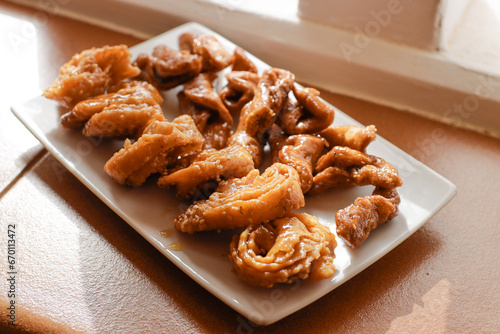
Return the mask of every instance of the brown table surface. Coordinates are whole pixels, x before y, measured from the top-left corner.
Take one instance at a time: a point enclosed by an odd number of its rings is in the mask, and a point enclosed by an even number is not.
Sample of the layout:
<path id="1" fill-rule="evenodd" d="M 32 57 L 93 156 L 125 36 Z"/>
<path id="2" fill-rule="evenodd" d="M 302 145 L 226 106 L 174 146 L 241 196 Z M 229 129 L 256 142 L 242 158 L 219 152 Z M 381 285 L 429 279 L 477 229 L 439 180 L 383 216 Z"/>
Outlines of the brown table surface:
<path id="1" fill-rule="evenodd" d="M 312 304 L 268 327 L 254 326 L 189 278 L 106 206 L 51 156 L 11 113 L 10 105 L 37 94 L 55 78 L 59 67 L 75 53 L 93 46 L 124 43 L 131 46 L 141 41 L 133 37 L 39 11 L 0 2 L 0 56 L 2 68 L 0 110 L 0 193 L 1 251 L 0 332 L 65 333 L 75 332 L 96 333 L 331 333 L 500 333 L 500 204 L 497 187 L 500 183 L 500 141 L 472 132 L 451 127 L 404 112 L 324 91 L 321 96 L 364 124 L 376 124 L 379 134 L 456 184 L 459 191 L 453 200 L 413 235 L 377 262 L 346 283 Z M 16 326 L 8 325 L 7 224 L 16 224 L 17 237 Z M 428 139 L 438 130 L 442 140 L 429 146 Z"/>

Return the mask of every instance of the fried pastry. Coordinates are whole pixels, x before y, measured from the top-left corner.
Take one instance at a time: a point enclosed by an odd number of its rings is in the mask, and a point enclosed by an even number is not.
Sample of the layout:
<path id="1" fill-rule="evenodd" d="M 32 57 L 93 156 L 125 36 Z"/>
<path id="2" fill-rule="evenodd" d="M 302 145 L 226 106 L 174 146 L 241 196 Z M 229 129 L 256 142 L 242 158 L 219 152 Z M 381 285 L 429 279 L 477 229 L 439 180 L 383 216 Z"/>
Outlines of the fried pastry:
<path id="1" fill-rule="evenodd" d="M 107 107 L 101 112 L 93 115 L 83 128 L 83 135 L 109 139 L 114 138 L 118 139 L 135 138 L 142 134 L 147 125 L 153 121 L 161 121 L 165 119 L 162 111 L 159 105 L 152 106 L 142 105 L 125 104 L 123 105 L 115 105 Z"/>
<path id="2" fill-rule="evenodd" d="M 193 48 L 194 44 L 194 40 L 198 35 L 193 33 L 187 32 L 185 32 L 179 36 L 178 41 L 179 49 L 183 51 L 190 52 L 188 53 L 194 54 Z"/>
<path id="3" fill-rule="evenodd" d="M 390 163 L 379 157 L 372 156 L 372 163 L 359 168 L 355 168 L 351 170 L 351 175 L 357 186 L 372 185 L 378 187 L 390 189 L 402 186 L 402 181 L 398 174 L 397 169 L 393 167 Z"/>
<path id="4" fill-rule="evenodd" d="M 155 88 L 147 82 L 135 81 L 131 81 L 122 84 L 120 88 L 117 92 L 97 96 L 77 103 L 73 109 L 61 117 L 61 123 L 64 127 L 73 128 L 78 128 L 83 126 L 94 115 L 107 110 L 119 111 L 121 109 L 126 110 L 128 107 L 140 110 L 141 107 L 158 107 L 163 102 L 163 98 Z"/>
<path id="5" fill-rule="evenodd" d="M 200 150 L 203 144 L 203 140 L 191 118 L 185 114 L 176 118 L 173 122 L 163 121 L 154 121 L 149 124 L 137 141 L 132 144 L 128 138 L 125 142 L 124 148 L 114 154 L 112 158 L 105 164 L 104 170 L 113 180 L 122 185 L 139 186 L 152 174 L 161 172 L 171 160 L 169 159 L 175 159 L 180 155 L 195 151 Z"/>
<path id="6" fill-rule="evenodd" d="M 225 147 L 232 132 L 232 127 L 233 119 L 231 115 L 212 86 L 212 82 L 215 77 L 215 73 L 211 72 L 206 72 L 200 74 L 192 80 L 185 84 L 184 90 L 178 94 L 179 108 L 182 113 L 190 115 L 194 119 L 199 131 L 203 134 L 205 141 L 205 148 L 210 148 L 221 149 Z"/>
<path id="7" fill-rule="evenodd" d="M 198 129 L 204 138 L 204 148 L 207 149 L 212 148 L 217 149 L 221 149 L 227 146 L 227 142 L 232 133 L 232 128 L 231 124 L 223 121 L 213 111 L 206 109 L 199 105 L 197 105 L 187 98 L 185 94 L 182 91 L 177 94 L 179 104 L 179 108 L 182 114 L 190 115 L 193 119 Z"/>
<path id="8" fill-rule="evenodd" d="M 368 155 L 362 152 L 342 146 L 336 146 L 331 148 L 331 150 L 319 159 L 315 168 L 316 172 L 320 172 L 327 167 L 333 166 L 345 169 L 352 167 L 362 167 L 371 163 L 376 159 L 376 157 Z"/>
<path id="9" fill-rule="evenodd" d="M 366 148 L 376 137 L 376 127 L 372 125 L 366 127 L 354 126 L 337 126 L 332 124 L 327 128 L 318 133 L 328 141 L 330 147 L 339 146 L 345 146 L 355 150 L 364 152 Z"/>
<path id="10" fill-rule="evenodd" d="M 219 71 L 227 67 L 231 64 L 232 60 L 231 54 L 227 52 L 217 39 L 217 38 L 211 35 L 198 35 L 190 33 L 184 33 L 179 38 L 179 45 L 181 50 L 187 51 L 200 57 L 202 64 L 202 71 Z"/>
<path id="11" fill-rule="evenodd" d="M 296 279 L 308 279 L 312 281 L 317 281 L 331 277 L 335 271 L 333 261 L 335 257 L 334 251 L 337 245 L 334 234 L 330 232 L 329 228 L 319 223 L 318 219 L 308 214 L 289 213 L 283 217 L 264 224 L 248 226 L 241 234 L 234 236 L 230 246 L 230 256 L 235 273 L 244 281 L 252 285 L 270 288 L 277 283 L 290 283 Z"/>
<path id="12" fill-rule="evenodd" d="M 273 125 L 273 130 L 271 133 L 269 140 L 273 157 L 273 162 L 280 162 L 296 169 L 299 174 L 301 182 L 301 187 L 304 194 L 308 192 L 312 186 L 314 166 L 321 154 L 326 143 L 324 139 L 320 137 L 306 134 L 300 135 L 286 136 L 277 125 Z"/>
<path id="13" fill-rule="evenodd" d="M 333 186 L 358 186 L 373 185 L 377 187 L 390 189 L 398 187 L 402 185 L 402 181 L 394 167 L 384 159 L 345 147 L 337 146 L 331 149 L 328 153 L 319 158 L 315 168 L 316 174 L 313 179 L 313 185 L 310 191 L 312 195 L 323 191 Z M 334 180 L 328 182 L 328 175 L 332 176 Z"/>
<path id="14" fill-rule="evenodd" d="M 138 78 L 149 82 L 159 89 L 166 90 L 173 88 L 192 79 L 201 72 L 202 67 L 201 60 L 195 55 L 193 55 L 186 51 L 180 51 L 172 49 L 164 45 L 157 45 L 154 49 L 151 55 L 145 54 L 140 54 L 137 58 L 134 63 L 141 71 Z"/>
<path id="15" fill-rule="evenodd" d="M 240 113 L 243 107 L 253 99 L 256 88 L 260 78 L 256 73 L 245 71 L 234 71 L 226 75 L 226 78 L 228 82 L 226 86 L 221 91 L 219 95 L 224 104 L 231 113 Z"/>
<path id="16" fill-rule="evenodd" d="M 295 78 L 293 74 L 285 70 L 274 68 L 265 70 L 257 86 L 254 97 L 250 103 L 243 108 L 238 125 L 237 131 L 244 131 L 253 137 L 263 133 L 270 128 L 283 108 L 289 92 L 292 88 Z"/>
<path id="17" fill-rule="evenodd" d="M 253 62 L 249 59 L 244 50 L 240 47 L 236 47 L 233 54 L 233 58 L 231 67 L 232 71 L 226 75 L 228 83 L 219 93 L 220 98 L 231 113 L 240 113 L 244 105 L 251 101 L 253 98 L 256 87 L 260 79 L 257 73 L 257 68 Z"/>
<path id="18" fill-rule="evenodd" d="M 190 160 L 192 156 L 196 155 L 202 150 L 204 139 L 194 123 L 193 119 L 187 115 L 182 115 L 175 118 L 172 122 L 179 131 L 188 139 L 188 143 L 182 145 L 178 145 L 171 150 L 167 157 L 167 161 L 166 168 L 171 168 L 177 165 L 184 160 Z M 150 127 L 145 133 L 155 132 L 154 127 Z"/>
<path id="19" fill-rule="evenodd" d="M 239 146 L 247 150 L 251 154 L 255 169 L 261 166 L 263 158 L 264 148 L 261 138 L 249 136 L 247 132 L 243 131 L 237 131 L 233 134 L 232 134 L 228 140 L 228 146 L 234 145 Z"/>
<path id="20" fill-rule="evenodd" d="M 192 233 L 198 231 L 232 229 L 249 225 L 262 223 L 283 216 L 294 209 L 302 207 L 305 203 L 301 189 L 299 176 L 295 169 L 280 163 L 275 163 L 266 169 L 261 175 L 257 169 L 252 170 L 244 178 L 235 178 L 220 182 L 215 192 L 206 200 L 196 201 L 182 214 L 174 220 L 175 228 L 183 232 Z"/>
<path id="21" fill-rule="evenodd" d="M 256 65 L 251 61 L 246 53 L 243 48 L 239 47 L 236 47 L 233 53 L 233 57 L 231 67 L 233 72 L 236 71 L 245 71 L 257 74 L 258 72 Z"/>
<path id="22" fill-rule="evenodd" d="M 313 181 L 310 189 L 308 193 L 311 195 L 320 193 L 328 189 L 333 188 L 341 188 L 352 187 L 355 185 L 353 181 L 349 172 L 343 169 L 336 167 L 327 167 L 319 173 L 313 176 Z"/>
<path id="23" fill-rule="evenodd" d="M 248 149 L 254 158 L 254 164 L 257 169 L 262 162 L 262 155 L 264 142 L 263 138 L 266 132 L 271 128 L 282 109 L 289 93 L 294 83 L 295 78 L 293 74 L 285 70 L 274 68 L 265 70 L 257 86 L 253 99 L 243 107 L 236 131 L 229 139 L 228 144 L 235 144 L 240 145 Z"/>
<path id="24" fill-rule="evenodd" d="M 244 177 L 249 172 L 254 169 L 252 157 L 244 148 L 233 145 L 220 150 L 212 149 L 205 150 L 199 153 L 191 164 L 185 168 L 180 169 L 172 173 L 165 173 L 158 181 L 158 185 L 163 188 L 175 187 L 177 192 L 177 196 L 181 198 L 195 198 L 199 199 L 205 196 L 208 197 L 210 187 L 206 187 L 207 182 L 218 182 L 224 179 Z"/>
<path id="25" fill-rule="evenodd" d="M 77 103 L 83 100 L 117 90 L 117 86 L 122 80 L 136 76 L 140 73 L 140 69 L 132 65 L 130 60 L 131 56 L 127 46 L 123 45 L 105 46 L 101 48 L 94 48 L 86 50 L 74 55 L 71 60 L 62 66 L 58 78 L 42 93 L 46 97 L 56 101 L 63 107 L 71 108 Z"/>
<path id="26" fill-rule="evenodd" d="M 293 85 L 293 93 L 296 99 L 297 100 L 288 99 L 284 109 L 279 119 L 281 125 L 288 134 L 312 134 L 320 131 L 328 127 L 333 122 L 335 113 L 334 108 L 329 105 L 320 98 L 319 97 L 319 91 L 313 88 L 303 88 L 297 85 Z"/>
<path id="27" fill-rule="evenodd" d="M 141 134 L 149 123 L 155 120 L 164 120 L 164 116 L 160 104 L 163 100 L 161 96 L 153 86 L 146 82 L 132 81 L 123 88 L 114 93 L 102 95 L 79 102 L 71 111 L 61 117 L 61 123 L 67 127 L 73 127 L 85 123 L 83 130 L 84 136 L 92 136 L 107 139 L 115 138 L 119 139 L 124 138 L 135 138 Z M 87 117 L 90 117 L 87 122 Z"/>
<path id="28" fill-rule="evenodd" d="M 353 204 L 337 212 L 335 216 L 337 235 L 343 239 L 350 247 L 357 248 L 366 240 L 372 230 L 396 216 L 398 212 L 398 206 L 400 199 L 396 189 L 392 189 L 376 188 L 372 195 L 358 198 Z"/>
<path id="29" fill-rule="evenodd" d="M 203 109 L 197 105 L 187 98 L 183 91 L 180 91 L 177 95 L 179 110 L 181 114 L 185 114 L 191 116 L 196 125 L 200 132 L 204 130 L 212 114 L 211 110 Z"/>
<path id="30" fill-rule="evenodd" d="M 213 148 L 219 150 L 225 148 L 230 137 L 232 133 L 232 128 L 230 124 L 226 122 L 220 122 L 216 122 L 210 123 L 204 128 L 203 135 L 205 142 L 205 148 Z"/>
<path id="31" fill-rule="evenodd" d="M 217 114 L 222 121 L 232 124 L 233 120 L 231 115 L 220 99 L 218 94 L 215 91 L 212 83 L 216 77 L 216 73 L 212 72 L 208 72 L 206 73 L 201 73 L 184 85 L 184 93 L 188 99 L 197 105 L 200 106 Z"/>
<path id="32" fill-rule="evenodd" d="M 371 231 L 383 223 L 393 218 L 397 215 L 400 198 L 395 188 L 402 186 L 402 181 L 396 169 L 390 164 L 381 158 L 346 147 L 336 146 L 318 160 L 315 169 L 317 173 L 313 179 L 313 183 L 310 193 L 315 194 L 332 187 L 343 187 L 373 185 L 375 189 L 372 195 L 358 198 L 353 204 L 337 212 L 335 218 L 337 225 L 337 234 L 345 240 L 348 245 L 355 248 L 360 246 L 368 236 Z"/>

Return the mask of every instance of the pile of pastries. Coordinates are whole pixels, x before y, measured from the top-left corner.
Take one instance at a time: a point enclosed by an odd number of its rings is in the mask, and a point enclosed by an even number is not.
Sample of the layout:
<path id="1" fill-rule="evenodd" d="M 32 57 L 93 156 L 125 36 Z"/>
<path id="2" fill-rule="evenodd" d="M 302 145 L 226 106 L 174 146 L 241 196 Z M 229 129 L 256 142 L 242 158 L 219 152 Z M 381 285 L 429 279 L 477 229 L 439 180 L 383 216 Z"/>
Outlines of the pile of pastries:
<path id="1" fill-rule="evenodd" d="M 372 125 L 366 127 L 333 125 L 335 110 L 320 98 L 318 90 L 297 84 L 293 73 L 280 68 L 267 68 L 260 73 L 243 49 L 237 47 L 229 53 L 215 36 L 184 33 L 179 38 L 179 47 L 175 49 L 164 45 L 157 45 L 151 54 L 141 54 L 134 60 L 126 45 L 108 46 L 82 51 L 61 67 L 59 76 L 43 93 L 45 97 L 55 100 L 68 111 L 60 118 L 63 127 L 81 129 L 85 136 L 123 140 L 123 147 L 106 162 L 104 170 L 115 182 L 127 186 L 138 187 L 150 178 L 156 177 L 158 187 L 174 190 L 179 198 L 191 201 L 191 205 L 174 222 L 175 229 L 187 233 L 199 233 L 203 231 L 232 229 L 237 230 L 230 245 L 229 255 L 236 274 L 249 284 L 265 287 L 298 279 L 320 280 L 331 277 L 335 271 L 334 263 L 336 236 L 313 215 L 293 212 L 305 205 L 307 196 L 339 188 L 370 185 L 374 186 L 373 194 L 355 199 L 353 204 L 335 213 L 337 235 L 353 248 L 359 247 L 374 228 L 397 216 L 400 199 L 396 189 L 403 184 L 396 169 L 383 159 L 366 153 L 366 148 L 376 137 L 376 128 Z M 161 107 L 163 100 L 162 91 L 181 87 L 178 94 L 179 116 L 169 120 L 165 118 Z M 227 84 L 218 91 L 213 86 L 223 75 Z M 266 166 L 263 161 L 273 161 Z"/>

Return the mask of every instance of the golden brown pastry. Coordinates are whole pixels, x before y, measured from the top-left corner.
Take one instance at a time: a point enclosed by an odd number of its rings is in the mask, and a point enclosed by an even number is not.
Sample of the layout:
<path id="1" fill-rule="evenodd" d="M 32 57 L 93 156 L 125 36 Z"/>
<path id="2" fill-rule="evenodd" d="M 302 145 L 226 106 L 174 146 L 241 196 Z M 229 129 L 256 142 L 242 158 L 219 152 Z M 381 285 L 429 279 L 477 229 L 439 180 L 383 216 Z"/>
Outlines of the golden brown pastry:
<path id="1" fill-rule="evenodd" d="M 202 136 L 195 125 L 193 119 L 186 115 L 182 115 L 175 118 L 172 122 L 175 126 L 185 137 L 189 139 L 188 144 L 179 145 L 172 149 L 167 158 L 167 167 L 172 168 L 176 166 L 182 160 L 188 160 L 192 157 L 198 154 L 202 150 L 204 140 Z M 150 132 L 155 131 L 154 128 L 150 128 Z"/>
<path id="2" fill-rule="evenodd" d="M 123 85 L 124 87 L 120 89 L 115 93 L 105 94 L 79 102 L 72 110 L 61 117 L 61 122 L 64 127 L 79 127 L 85 123 L 83 131 L 84 135 L 105 138 L 134 138 L 142 132 L 148 123 L 154 120 L 163 120 L 164 118 L 160 105 L 163 100 L 161 96 L 155 88 L 147 82 L 136 81 L 132 81 Z"/>
<path id="3" fill-rule="evenodd" d="M 193 55 L 186 51 L 179 51 L 162 44 L 155 47 L 151 55 L 143 53 L 138 56 L 134 63 L 141 71 L 138 79 L 144 80 L 152 84 L 159 89 L 166 90 L 173 88 L 190 80 L 200 73 L 202 68 L 201 60 L 197 56 Z"/>
<path id="4" fill-rule="evenodd" d="M 330 147 L 339 146 L 346 146 L 352 149 L 364 152 L 366 148 L 376 137 L 376 127 L 372 125 L 366 127 L 352 126 L 336 126 L 332 124 L 327 128 L 318 133 L 328 141 Z"/>
<path id="5" fill-rule="evenodd" d="M 352 179 L 349 171 L 336 167 L 327 167 L 319 173 L 313 176 L 313 182 L 309 191 L 308 194 L 311 195 L 317 194 L 323 192 L 328 189 L 333 188 L 341 188 L 352 187 L 355 185 Z"/>
<path id="6" fill-rule="evenodd" d="M 390 189 L 398 187 L 402 185 L 402 181 L 398 174 L 398 171 L 389 163 L 381 158 L 348 148 L 349 147 L 335 146 L 328 153 L 319 158 L 315 168 L 316 174 L 313 179 L 313 184 L 310 193 L 315 194 L 323 191 L 333 186 L 358 186 L 373 185 L 377 187 Z M 336 179 L 328 183 L 328 175 L 332 176 Z"/>
<path id="7" fill-rule="evenodd" d="M 270 128 L 283 108 L 289 92 L 292 88 L 295 79 L 293 73 L 280 69 L 273 68 L 265 70 L 257 86 L 254 97 L 251 102 L 243 108 L 238 125 L 237 131 L 245 131 L 252 137 L 260 135 Z"/>
<path id="8" fill-rule="evenodd" d="M 104 94 L 79 102 L 71 111 L 61 116 L 61 123 L 64 127 L 75 128 L 82 127 L 92 116 L 105 110 L 125 108 L 128 106 L 137 106 L 142 107 L 151 106 L 156 107 L 163 102 L 163 98 L 155 88 L 146 82 L 136 81 L 131 81 L 122 84 L 119 90 L 115 93 Z"/>
<path id="9" fill-rule="evenodd" d="M 261 166 L 263 158 L 263 153 L 264 145 L 261 139 L 256 136 L 254 137 L 250 136 L 247 132 L 243 131 L 237 131 L 232 135 L 231 135 L 227 142 L 228 146 L 236 145 L 246 149 L 251 155 L 254 163 L 254 167 L 257 168 Z"/>
<path id="10" fill-rule="evenodd" d="M 221 91 L 219 95 L 224 104 L 231 113 L 240 113 L 244 106 L 252 100 L 254 96 L 255 90 L 260 79 L 260 77 L 255 73 L 244 71 L 234 71 L 226 75 L 228 82 L 226 86 Z"/>
<path id="11" fill-rule="evenodd" d="M 212 86 L 212 82 L 217 75 L 213 72 L 205 72 L 200 74 L 184 85 L 184 90 L 178 94 L 179 108 L 181 113 L 190 115 L 194 120 L 199 130 L 205 138 L 205 144 L 204 148 L 210 148 L 221 149 L 225 147 L 232 132 L 233 119 L 231 115 Z"/>
<path id="12" fill-rule="evenodd" d="M 258 71 L 256 65 L 251 61 L 246 53 L 243 48 L 239 47 L 236 47 L 233 53 L 233 58 L 231 66 L 233 72 L 236 71 L 245 71 L 253 73 L 258 73 Z"/>
<path id="13" fill-rule="evenodd" d="M 402 181 L 396 169 L 386 161 L 381 158 L 346 147 L 336 146 L 318 160 L 315 169 L 317 173 L 314 177 L 310 193 L 315 194 L 332 187 L 343 187 L 373 185 L 375 189 L 372 195 L 358 198 L 353 204 L 337 212 L 335 218 L 337 226 L 337 234 L 345 240 L 348 245 L 355 248 L 360 246 L 365 240 L 373 229 L 393 218 L 397 215 L 400 199 L 396 189 L 402 185 Z"/>
<path id="14" fill-rule="evenodd" d="M 187 32 L 182 34 L 181 34 L 178 39 L 178 43 L 180 51 L 185 51 L 194 54 L 193 49 L 194 44 L 194 40 L 198 35 L 193 33 Z"/>
<path id="15" fill-rule="evenodd" d="M 328 127 L 333 122 L 335 113 L 334 108 L 329 105 L 320 98 L 319 97 L 319 91 L 313 88 L 303 88 L 297 85 L 293 85 L 293 91 L 296 101 L 289 98 L 282 113 L 279 118 L 280 124 L 288 134 L 312 134 L 320 131 Z"/>
<path id="16" fill-rule="evenodd" d="M 273 157 L 273 162 L 280 162 L 296 169 L 299 174 L 301 182 L 301 187 L 304 194 L 308 192 L 312 185 L 314 167 L 324 148 L 326 141 L 322 138 L 317 136 L 305 134 L 300 135 L 286 136 L 276 124 L 272 128 L 271 134 L 269 140 Z"/>
<path id="17" fill-rule="evenodd" d="M 355 167 L 361 167 L 369 164 L 376 160 L 376 157 L 368 155 L 363 152 L 352 149 L 342 146 L 336 146 L 331 148 L 329 152 L 325 154 L 319 159 L 315 168 L 316 172 L 320 172 L 326 168 L 332 166 L 341 168 L 345 169 Z"/>
<path id="18" fill-rule="evenodd" d="M 77 103 L 85 99 L 117 90 L 117 87 L 122 80 L 137 76 L 140 72 L 139 68 L 132 66 L 130 61 L 131 55 L 126 45 L 118 45 L 116 46 L 105 46 L 101 48 L 94 48 L 86 50 L 74 55 L 71 60 L 61 67 L 59 77 L 42 93 L 46 97 L 54 100 L 64 107 L 71 108 Z"/>
<path id="19" fill-rule="evenodd" d="M 179 38 L 179 45 L 181 50 L 187 51 L 200 57 L 202 64 L 202 71 L 219 71 L 229 66 L 232 61 L 232 57 L 219 42 L 215 36 L 209 35 L 198 35 L 190 33 L 184 33 Z"/>
<path id="20" fill-rule="evenodd" d="M 263 139 L 264 134 L 271 128 L 279 114 L 283 108 L 289 92 L 292 88 L 295 78 L 293 74 L 285 70 L 274 68 L 265 70 L 257 86 L 253 99 L 243 107 L 236 131 L 229 139 L 228 144 L 235 144 L 240 145 L 249 150 L 253 157 L 255 167 L 258 168 L 262 162 L 262 157 L 263 147 L 265 143 Z"/>
<path id="21" fill-rule="evenodd" d="M 195 151 L 200 150 L 203 144 L 203 139 L 197 130 L 195 124 L 189 116 L 185 115 L 176 118 L 173 122 L 163 121 L 154 121 L 149 124 L 136 142 L 132 143 L 127 139 L 123 148 L 115 154 L 105 165 L 104 169 L 108 175 L 112 177 L 114 181 L 123 185 L 138 186 L 144 183 L 148 176 L 154 173 L 159 173 L 167 166 L 171 159 L 175 160 L 179 156 Z"/>
<path id="22" fill-rule="evenodd" d="M 227 146 L 228 140 L 232 133 L 232 128 L 231 124 L 221 120 L 213 110 L 206 109 L 199 105 L 197 105 L 187 98 L 185 94 L 182 91 L 177 94 L 179 104 L 179 108 L 182 114 L 186 114 L 192 117 L 198 129 L 204 138 L 204 148 L 207 149 L 212 148 L 217 149 L 221 149 Z"/>
<path id="23" fill-rule="evenodd" d="M 252 285 L 270 288 L 277 283 L 290 283 L 295 279 L 308 279 L 312 281 L 316 281 L 334 276 L 335 268 L 333 261 L 335 256 L 334 251 L 337 244 L 334 236 L 327 227 L 323 225 L 314 217 L 308 214 L 288 213 L 283 217 L 270 222 L 259 225 L 250 225 L 240 234 L 234 236 L 230 247 L 230 257 L 235 272 L 242 280 Z"/>
<path id="24" fill-rule="evenodd" d="M 249 172 L 254 169 L 252 157 L 244 148 L 233 145 L 220 150 L 212 149 L 205 150 L 199 153 L 191 164 L 185 168 L 180 169 L 172 173 L 165 173 L 158 181 L 158 185 L 163 188 L 175 187 L 177 191 L 177 196 L 181 198 L 193 198 L 198 199 L 207 198 L 213 190 L 213 185 L 224 179 L 244 177 Z"/>
<path id="25" fill-rule="evenodd" d="M 141 134 L 149 123 L 153 121 L 161 121 L 165 119 L 162 111 L 159 105 L 153 106 L 143 105 L 126 104 L 122 105 L 114 105 L 106 108 L 102 111 L 93 115 L 85 125 L 83 131 L 83 135 L 109 139 L 114 138 L 118 139 L 131 138 L 135 138 Z"/>
<path id="26" fill-rule="evenodd" d="M 396 189 L 390 189 L 376 188 L 372 195 L 357 198 L 353 204 L 337 212 L 335 216 L 337 235 L 343 239 L 350 247 L 357 248 L 366 240 L 372 230 L 397 216 L 400 199 Z"/>
<path id="27" fill-rule="evenodd" d="M 214 91 L 213 82 L 217 76 L 217 74 L 213 72 L 207 72 L 205 73 L 201 73 L 184 85 L 184 89 L 183 91 L 187 98 L 195 104 L 213 112 L 223 121 L 232 124 L 233 120 L 231 115 L 220 99 L 218 94 Z"/>
<path id="28" fill-rule="evenodd" d="M 305 203 L 301 189 L 299 176 L 295 169 L 279 163 L 275 163 L 266 169 L 261 176 L 257 169 L 252 170 L 244 178 L 235 178 L 220 182 L 216 190 L 208 199 L 195 202 L 182 214 L 174 220 L 175 228 L 183 232 L 193 233 L 198 231 L 232 229 L 253 224 L 259 224 L 280 217 L 293 210 L 302 207 Z"/>
<path id="29" fill-rule="evenodd" d="M 219 93 L 220 98 L 231 113 L 240 113 L 244 105 L 252 100 L 254 95 L 255 90 L 260 78 L 257 73 L 257 68 L 253 62 L 249 59 L 244 50 L 240 47 L 236 47 L 233 54 L 232 64 L 231 65 L 232 71 L 226 75 L 228 83 Z"/>

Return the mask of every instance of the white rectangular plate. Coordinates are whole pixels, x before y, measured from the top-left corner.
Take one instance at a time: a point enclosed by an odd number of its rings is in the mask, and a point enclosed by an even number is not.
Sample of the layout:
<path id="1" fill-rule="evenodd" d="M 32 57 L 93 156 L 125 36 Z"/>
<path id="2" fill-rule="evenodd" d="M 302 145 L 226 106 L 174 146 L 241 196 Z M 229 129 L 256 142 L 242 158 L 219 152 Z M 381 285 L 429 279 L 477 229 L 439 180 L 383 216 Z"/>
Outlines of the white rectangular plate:
<path id="1" fill-rule="evenodd" d="M 227 255 L 233 231 L 200 233 L 189 235 L 174 230 L 173 220 L 187 207 L 170 192 L 158 188 L 153 181 L 134 189 L 116 184 L 103 170 L 104 163 L 124 144 L 118 141 L 103 142 L 86 138 L 78 131 L 62 128 L 59 122 L 61 111 L 55 102 L 39 96 L 11 109 L 21 121 L 61 163 L 113 210 L 154 246 L 193 279 L 228 305 L 256 324 L 267 325 L 279 320 L 308 305 L 350 279 L 386 254 L 411 235 L 453 198 L 457 190 L 453 184 L 379 136 L 368 148 L 368 153 L 380 156 L 394 165 L 399 171 L 404 183 L 399 192 L 401 196 L 400 213 L 396 218 L 375 230 L 364 244 L 357 250 L 350 249 L 338 238 L 335 263 L 336 271 L 332 278 L 318 282 L 302 281 L 269 289 L 252 287 L 241 281 L 231 270 L 232 266 Z M 352 203 L 356 198 L 371 193 L 370 186 L 338 190 L 332 190 L 316 196 L 306 196 L 306 205 L 301 211 L 314 215 L 334 232 L 336 211 Z M 233 52 L 235 45 L 216 33 L 196 23 L 188 23 L 131 48 L 133 59 L 140 53 L 151 53 L 154 47 L 161 43 L 177 49 L 179 35 L 185 32 L 215 35 L 228 51 Z M 166 100 L 163 107 L 167 119 L 171 120 L 178 115 L 176 89 L 164 94 Z M 361 125 L 336 108 L 335 123 L 341 125 Z M 268 65 L 250 55 L 261 73 Z M 177 251 L 168 249 L 170 244 L 181 242 L 184 249 Z M 171 230 L 172 236 L 163 236 L 160 231 Z M 222 87 L 225 80 L 221 74 L 217 87 Z"/>

